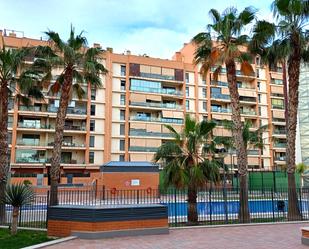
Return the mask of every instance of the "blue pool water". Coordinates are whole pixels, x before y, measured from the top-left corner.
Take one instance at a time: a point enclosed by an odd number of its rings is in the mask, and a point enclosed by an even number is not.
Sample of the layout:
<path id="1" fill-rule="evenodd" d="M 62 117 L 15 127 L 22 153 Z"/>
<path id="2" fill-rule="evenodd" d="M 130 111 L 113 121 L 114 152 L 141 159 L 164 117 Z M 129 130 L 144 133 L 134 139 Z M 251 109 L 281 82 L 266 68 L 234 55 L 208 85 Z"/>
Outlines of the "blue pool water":
<path id="1" fill-rule="evenodd" d="M 283 200 L 284 204 L 284 208 L 280 210 L 278 207 L 280 208 L 280 204 L 278 205 L 278 201 L 266 200 L 259 200 L 255 201 L 251 200 L 249 203 L 249 209 L 251 214 L 258 213 L 287 212 L 288 205 L 287 200 Z M 199 202 L 197 205 L 199 215 L 210 215 L 210 214 L 214 215 L 225 214 L 225 205 L 223 201 L 212 201 L 211 203 L 207 202 Z M 187 212 L 188 204 L 185 202 L 178 203 L 165 203 L 168 207 L 168 214 L 170 217 L 177 216 L 186 216 Z M 238 214 L 239 210 L 239 201 L 226 201 L 228 215 L 229 214 Z M 309 201 L 302 201 L 301 205 L 302 211 L 309 211 Z"/>

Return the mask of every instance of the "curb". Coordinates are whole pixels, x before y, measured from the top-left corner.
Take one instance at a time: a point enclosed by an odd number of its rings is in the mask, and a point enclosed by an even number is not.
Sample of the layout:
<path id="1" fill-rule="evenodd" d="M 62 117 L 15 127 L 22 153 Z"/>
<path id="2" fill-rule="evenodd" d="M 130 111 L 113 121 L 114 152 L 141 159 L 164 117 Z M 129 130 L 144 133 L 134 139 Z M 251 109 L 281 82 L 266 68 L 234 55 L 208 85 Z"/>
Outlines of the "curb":
<path id="1" fill-rule="evenodd" d="M 72 240 L 78 238 L 75 236 L 70 236 L 68 237 L 62 238 L 46 242 L 35 245 L 30 246 L 22 248 L 23 249 L 34 249 L 43 248 L 49 246 L 50 246 L 64 242 Z"/>

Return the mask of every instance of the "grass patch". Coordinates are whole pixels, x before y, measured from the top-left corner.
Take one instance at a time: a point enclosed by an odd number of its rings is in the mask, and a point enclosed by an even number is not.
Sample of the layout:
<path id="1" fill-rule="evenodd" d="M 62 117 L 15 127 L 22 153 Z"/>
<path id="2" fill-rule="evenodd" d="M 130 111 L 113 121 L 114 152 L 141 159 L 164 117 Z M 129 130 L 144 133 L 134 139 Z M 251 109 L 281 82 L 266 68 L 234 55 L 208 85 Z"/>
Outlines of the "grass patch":
<path id="1" fill-rule="evenodd" d="M 11 236 L 9 229 L 0 229 L 0 248 L 3 249 L 17 249 L 37 244 L 52 240 L 54 239 L 52 238 L 48 238 L 46 232 L 40 231 L 22 230 L 18 230 L 17 234 L 15 236 Z"/>

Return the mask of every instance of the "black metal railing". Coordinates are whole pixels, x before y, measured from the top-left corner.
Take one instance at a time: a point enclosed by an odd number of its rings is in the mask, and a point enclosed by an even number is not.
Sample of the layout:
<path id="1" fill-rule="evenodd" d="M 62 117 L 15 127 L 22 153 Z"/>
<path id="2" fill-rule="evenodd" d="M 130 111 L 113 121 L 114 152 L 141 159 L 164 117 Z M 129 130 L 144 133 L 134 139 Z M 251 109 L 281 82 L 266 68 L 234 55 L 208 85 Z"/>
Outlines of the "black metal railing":
<path id="1" fill-rule="evenodd" d="M 95 188 L 75 189 L 61 189 L 58 194 L 58 201 L 59 205 L 81 205 L 96 206 L 154 204 L 162 204 L 168 206 L 168 221 L 170 226 L 184 226 L 188 224 L 188 191 L 184 189 L 176 189 L 172 188 L 167 190 L 161 189 L 133 189 L 135 190 L 106 189 L 102 186 L 96 186 Z M 239 202 L 240 189 L 227 185 L 213 187 L 210 185 L 200 189 L 197 193 L 196 209 L 198 214 L 198 220 L 197 225 L 210 225 L 239 223 L 239 211 L 241 206 Z M 282 222 L 292 220 L 287 218 L 288 214 L 288 192 L 292 190 L 285 188 L 266 188 L 262 189 L 248 189 L 248 201 L 250 216 L 250 223 L 277 222 Z M 48 197 L 48 192 L 37 196 L 31 205 L 22 206 L 19 218 L 19 226 L 24 227 L 45 228 L 47 223 Z M 296 188 L 297 200 L 296 206 L 290 208 L 298 209 L 300 216 L 294 218 L 294 220 L 309 220 L 309 188 Z M 7 224 L 11 223 L 12 207 L 7 206 Z"/>

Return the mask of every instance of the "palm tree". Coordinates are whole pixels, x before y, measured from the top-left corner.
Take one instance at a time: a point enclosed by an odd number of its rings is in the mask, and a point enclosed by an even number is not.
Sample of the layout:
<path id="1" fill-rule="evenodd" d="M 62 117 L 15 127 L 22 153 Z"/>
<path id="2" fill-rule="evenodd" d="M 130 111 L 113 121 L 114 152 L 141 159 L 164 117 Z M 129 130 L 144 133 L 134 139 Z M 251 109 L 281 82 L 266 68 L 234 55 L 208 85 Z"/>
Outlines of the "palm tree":
<path id="1" fill-rule="evenodd" d="M 188 188 L 188 221 L 191 223 L 198 223 L 197 200 L 197 196 L 199 188 L 206 185 L 206 181 L 217 182 L 219 178 L 219 163 L 215 160 L 210 159 L 207 154 L 203 153 L 203 147 L 210 141 L 212 131 L 215 126 L 215 122 L 203 121 L 199 123 L 188 115 L 185 117 L 185 122 L 183 130 L 179 133 L 171 126 L 167 125 L 166 126 L 174 136 L 173 140 L 163 143 L 159 148 L 154 157 L 155 162 L 161 161 L 164 165 L 163 174 L 163 183 L 166 188 L 170 186 L 176 187 L 178 189 Z"/>
<path id="2" fill-rule="evenodd" d="M 287 149 L 286 153 L 288 180 L 288 220 L 297 220 L 302 219 L 298 205 L 295 176 L 295 146 L 297 121 L 298 99 L 298 95 L 300 68 L 301 61 L 309 61 L 308 40 L 308 31 L 307 29 L 309 13 L 309 1 L 305 0 L 275 0 L 272 5 L 272 9 L 277 23 L 270 23 L 266 21 L 259 21 L 255 26 L 251 47 L 260 54 L 266 54 L 270 50 L 274 43 L 280 44 L 284 49 L 276 51 L 282 58 L 287 58 L 288 74 L 288 79 L 287 122 Z"/>
<path id="3" fill-rule="evenodd" d="M 39 81 L 40 76 L 39 72 L 33 70 L 26 67 L 24 61 L 25 57 L 29 55 L 29 50 L 24 48 L 22 49 L 10 49 L 6 47 L 3 39 L 2 44 L 2 48 L 0 48 L 0 199 L 3 199 L 8 178 L 9 170 L 8 145 L 8 117 L 9 99 L 22 102 L 26 105 L 30 104 L 30 99 L 27 97 L 43 98 L 41 91 L 41 85 Z M 5 208 L 4 204 L 0 204 L 0 224 L 5 223 Z M 15 76 L 19 73 L 19 77 Z"/>
<path id="4" fill-rule="evenodd" d="M 3 197 L 2 202 L 5 204 L 11 205 L 13 208 L 12 215 L 11 234 L 14 235 L 17 233 L 17 227 L 19 212 L 21 207 L 25 205 L 30 204 L 34 199 L 35 195 L 32 189 L 28 186 L 21 183 L 14 185 L 8 185 L 6 189 L 4 199 Z"/>
<path id="5" fill-rule="evenodd" d="M 193 40 L 197 47 L 195 54 L 195 62 L 202 65 L 201 70 L 205 75 L 211 68 L 215 68 L 212 79 L 217 80 L 218 76 L 222 69 L 222 65 L 226 65 L 226 72 L 229 90 L 231 98 L 232 118 L 235 128 L 232 132 L 234 137 L 237 156 L 237 160 L 240 177 L 240 206 L 241 212 L 239 218 L 241 222 L 250 222 L 248 202 L 247 164 L 247 154 L 242 135 L 243 129 L 243 125 L 241 121 L 240 110 L 239 96 L 236 77 L 236 61 L 241 62 L 241 72 L 245 75 L 253 75 L 254 71 L 249 61 L 252 57 L 247 52 L 243 51 L 243 46 L 247 46 L 248 37 L 242 34 L 243 29 L 254 20 L 256 11 L 250 7 L 245 8 L 242 12 L 238 13 L 236 9 L 232 7 L 225 10 L 222 15 L 215 9 L 210 9 L 210 15 L 213 20 L 213 24 L 208 24 L 208 32 L 202 32 L 196 35 Z M 212 42 L 212 34 L 217 38 Z"/>
<path id="6" fill-rule="evenodd" d="M 45 71 L 44 81 L 50 81 L 52 77 L 52 70 L 54 67 L 63 68 L 62 74 L 58 75 L 54 83 L 51 84 L 50 89 L 51 93 L 60 93 L 60 101 L 56 119 L 56 123 L 54 139 L 54 143 L 51 161 L 50 175 L 51 177 L 51 193 L 50 204 L 54 205 L 58 203 L 58 185 L 60 174 L 61 152 L 66 114 L 67 114 L 67 108 L 73 92 L 75 92 L 80 99 L 86 94 L 82 87 L 82 84 L 89 84 L 93 87 L 101 87 L 101 74 L 108 72 L 103 65 L 98 61 L 102 51 L 98 48 L 86 48 L 87 41 L 82 32 L 76 36 L 73 26 L 71 29 L 69 39 L 65 41 L 60 38 L 59 34 L 53 31 L 44 32 L 46 33 L 51 46 L 41 47 L 37 47 L 36 54 L 37 54 L 44 59 L 35 60 L 34 67 Z"/>

